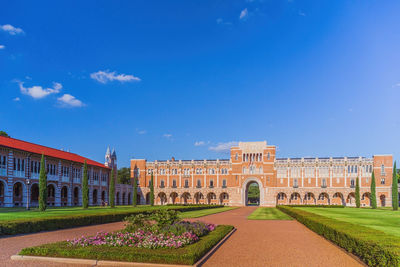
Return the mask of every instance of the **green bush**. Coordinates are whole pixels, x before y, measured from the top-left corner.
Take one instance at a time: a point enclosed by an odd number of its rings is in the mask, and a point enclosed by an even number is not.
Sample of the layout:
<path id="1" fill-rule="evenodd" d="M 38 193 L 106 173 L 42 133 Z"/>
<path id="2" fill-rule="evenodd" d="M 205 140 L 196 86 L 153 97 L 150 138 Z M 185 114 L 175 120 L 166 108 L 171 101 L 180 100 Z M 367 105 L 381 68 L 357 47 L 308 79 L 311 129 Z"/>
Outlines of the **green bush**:
<path id="1" fill-rule="evenodd" d="M 45 231 L 62 229 L 75 227 L 115 222 L 124 220 L 128 216 L 141 213 L 146 214 L 152 214 L 155 210 L 154 208 L 147 210 L 117 212 L 117 210 L 113 213 L 93 214 L 50 217 L 7 221 L 0 221 L 0 236 L 8 235 L 12 235 Z M 194 205 L 192 206 L 171 206 L 165 207 L 165 209 L 183 212 L 213 208 L 224 207 L 220 205 Z"/>
<path id="2" fill-rule="evenodd" d="M 118 261 L 175 264 L 182 264 L 193 265 L 232 230 L 233 230 L 233 226 L 227 225 L 219 225 L 215 230 L 204 236 L 196 243 L 177 249 L 164 248 L 160 249 L 149 249 L 130 247 L 93 246 L 85 247 L 71 247 L 66 241 L 43 245 L 36 247 L 25 248 L 19 253 L 20 255 L 41 256 L 53 257 L 76 258 Z"/>
<path id="3" fill-rule="evenodd" d="M 345 222 L 326 217 L 302 210 L 287 206 L 277 206 L 280 210 L 291 216 L 315 232 L 319 234 L 343 248 L 359 257 L 369 266 L 400 266 L 400 238 L 386 234 L 386 233 L 374 229 Z"/>
<path id="4" fill-rule="evenodd" d="M 297 207 L 306 207 L 323 208 L 343 208 L 346 206 L 340 205 L 284 205 L 282 206 Z"/>

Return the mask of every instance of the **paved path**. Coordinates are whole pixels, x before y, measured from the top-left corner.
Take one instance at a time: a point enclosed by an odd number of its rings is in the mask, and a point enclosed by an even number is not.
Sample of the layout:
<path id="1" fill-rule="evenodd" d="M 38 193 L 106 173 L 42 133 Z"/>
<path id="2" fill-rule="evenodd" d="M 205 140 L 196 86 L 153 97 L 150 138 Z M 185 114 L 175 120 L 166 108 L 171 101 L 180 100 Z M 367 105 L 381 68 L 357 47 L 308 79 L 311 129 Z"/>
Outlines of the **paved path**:
<path id="1" fill-rule="evenodd" d="M 200 218 L 199 220 L 220 224 L 232 224 L 238 229 L 209 259 L 203 266 L 227 266 L 231 267 L 238 266 L 363 266 L 358 261 L 342 250 L 311 231 L 296 221 L 266 221 L 246 220 L 247 215 L 254 211 L 256 207 L 246 207 Z M 40 267 L 51 266 L 66 266 L 66 265 L 43 262 L 10 261 L 10 256 L 18 253 L 22 248 L 69 239 L 83 235 L 92 235 L 100 231 L 114 231 L 122 228 L 122 222 L 83 227 L 4 238 L 0 238 L 0 266 L 36 266 Z"/>
<path id="2" fill-rule="evenodd" d="M 288 266 L 364 266 L 360 262 L 344 251 L 310 230 L 295 220 L 291 221 L 273 220 L 247 220 L 246 217 L 257 208 L 255 207 L 245 207 L 239 209 L 200 218 L 201 220 L 218 224 L 230 224 L 235 226 L 237 230 L 208 260 L 203 266 Z"/>

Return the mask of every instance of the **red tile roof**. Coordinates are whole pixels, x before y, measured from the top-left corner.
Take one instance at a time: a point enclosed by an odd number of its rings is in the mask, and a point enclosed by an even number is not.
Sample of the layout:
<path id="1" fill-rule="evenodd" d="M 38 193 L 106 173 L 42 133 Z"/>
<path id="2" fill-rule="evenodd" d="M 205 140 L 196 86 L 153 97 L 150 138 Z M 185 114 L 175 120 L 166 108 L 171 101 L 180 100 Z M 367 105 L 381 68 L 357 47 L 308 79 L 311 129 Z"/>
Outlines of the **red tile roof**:
<path id="1" fill-rule="evenodd" d="M 0 136 L 0 146 L 3 146 L 16 149 L 38 154 L 43 154 L 46 156 L 77 162 L 82 164 L 86 160 L 87 164 L 89 165 L 107 168 L 104 164 L 94 161 L 76 154 L 40 145 L 35 144 L 20 140 L 12 138 Z"/>

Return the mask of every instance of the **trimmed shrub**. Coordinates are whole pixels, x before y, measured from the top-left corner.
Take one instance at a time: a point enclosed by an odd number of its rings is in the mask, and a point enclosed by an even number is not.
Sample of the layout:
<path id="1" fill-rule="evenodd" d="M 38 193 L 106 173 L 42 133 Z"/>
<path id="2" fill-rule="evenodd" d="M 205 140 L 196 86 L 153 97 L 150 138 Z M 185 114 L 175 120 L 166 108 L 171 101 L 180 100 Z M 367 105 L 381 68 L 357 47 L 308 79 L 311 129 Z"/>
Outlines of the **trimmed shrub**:
<path id="1" fill-rule="evenodd" d="M 115 180 L 114 169 L 112 169 L 111 172 L 111 174 L 109 186 L 109 203 L 111 208 L 114 208 L 115 206 Z"/>
<path id="2" fill-rule="evenodd" d="M 45 161 L 44 154 L 42 154 L 40 169 L 39 184 L 39 210 L 41 211 L 45 211 L 47 206 L 47 177 L 45 169 Z"/>
<path id="3" fill-rule="evenodd" d="M 283 205 L 281 206 L 297 207 L 306 207 L 323 208 L 343 208 L 346 206 L 342 205 Z"/>
<path id="4" fill-rule="evenodd" d="M 87 209 L 89 205 L 89 194 L 88 177 L 88 169 L 86 160 L 85 159 L 83 171 L 82 189 L 82 207 L 85 209 Z"/>
<path id="5" fill-rule="evenodd" d="M 356 182 L 355 195 L 356 207 L 359 208 L 360 208 L 360 192 L 359 177 L 357 177 Z"/>
<path id="6" fill-rule="evenodd" d="M 278 206 L 279 209 L 297 220 L 313 231 L 319 234 L 343 248 L 359 257 L 369 266 L 400 266 L 400 238 L 398 237 L 389 235 L 381 231 L 366 227 L 357 225 L 350 223 L 336 220 L 299 209 L 294 208 L 287 206 Z"/>
<path id="7" fill-rule="evenodd" d="M 199 242 L 176 249 L 163 248 L 155 249 L 128 247 L 114 247 L 105 245 L 101 246 L 77 247 L 70 246 L 66 241 L 43 245 L 35 247 L 25 248 L 18 254 L 23 255 L 57 257 L 91 259 L 133 262 L 175 264 L 183 264 L 192 265 L 208 252 L 213 247 L 231 231 L 233 230 L 233 226 L 227 225 L 218 225 L 215 230 L 200 238 Z"/>
<path id="8" fill-rule="evenodd" d="M 374 210 L 375 209 L 377 208 L 376 189 L 376 184 L 374 172 L 372 172 L 371 184 L 370 186 L 371 192 L 371 196 L 370 200 L 371 206 Z"/>
<path id="9" fill-rule="evenodd" d="M 114 213 L 103 213 L 83 215 L 59 216 L 53 217 L 35 218 L 7 221 L 0 221 L 0 236 L 21 234 L 37 232 L 70 228 L 74 227 L 91 225 L 115 222 L 124 220 L 128 216 L 141 213 L 146 214 L 150 214 L 159 209 L 153 208 L 148 210 L 141 210 L 126 212 L 128 211 L 119 212 L 116 209 Z M 182 212 L 213 208 L 224 207 L 221 205 L 194 205 L 192 206 L 178 206 L 164 207 L 168 210 L 174 210 Z"/>
<path id="10" fill-rule="evenodd" d="M 154 180 L 153 173 L 151 173 L 150 189 L 150 205 L 153 206 L 154 206 L 154 197 L 155 199 L 154 192 Z"/>
<path id="11" fill-rule="evenodd" d="M 392 206 L 393 210 L 398 210 L 399 205 L 398 192 L 398 181 L 396 172 L 397 172 L 396 166 L 396 162 L 395 160 L 393 168 L 392 181 Z"/>

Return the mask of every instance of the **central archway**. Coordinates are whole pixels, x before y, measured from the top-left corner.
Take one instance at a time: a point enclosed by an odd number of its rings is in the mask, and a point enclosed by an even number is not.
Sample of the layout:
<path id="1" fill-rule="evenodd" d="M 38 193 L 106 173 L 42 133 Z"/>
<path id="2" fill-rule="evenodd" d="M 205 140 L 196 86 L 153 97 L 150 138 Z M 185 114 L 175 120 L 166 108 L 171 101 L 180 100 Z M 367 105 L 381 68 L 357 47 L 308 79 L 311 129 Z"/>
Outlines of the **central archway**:
<path id="1" fill-rule="evenodd" d="M 242 201 L 243 205 L 247 206 L 250 205 L 254 205 L 258 206 L 264 204 L 264 191 L 262 186 L 262 182 L 259 179 L 255 178 L 249 178 L 245 180 L 245 181 L 242 185 Z"/>

